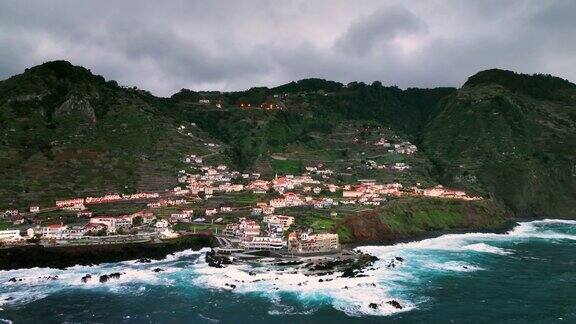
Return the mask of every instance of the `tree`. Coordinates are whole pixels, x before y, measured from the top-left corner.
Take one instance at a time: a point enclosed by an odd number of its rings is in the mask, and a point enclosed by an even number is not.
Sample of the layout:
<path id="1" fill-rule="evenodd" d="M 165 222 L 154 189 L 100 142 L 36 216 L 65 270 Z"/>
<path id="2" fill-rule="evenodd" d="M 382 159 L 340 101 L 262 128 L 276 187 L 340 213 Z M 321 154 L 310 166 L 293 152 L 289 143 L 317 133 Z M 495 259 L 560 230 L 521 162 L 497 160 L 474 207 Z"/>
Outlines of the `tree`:
<path id="1" fill-rule="evenodd" d="M 135 216 L 137 217 L 133 218 L 132 222 L 132 226 L 137 227 L 137 226 L 141 226 L 143 223 L 143 218 L 140 216 Z"/>

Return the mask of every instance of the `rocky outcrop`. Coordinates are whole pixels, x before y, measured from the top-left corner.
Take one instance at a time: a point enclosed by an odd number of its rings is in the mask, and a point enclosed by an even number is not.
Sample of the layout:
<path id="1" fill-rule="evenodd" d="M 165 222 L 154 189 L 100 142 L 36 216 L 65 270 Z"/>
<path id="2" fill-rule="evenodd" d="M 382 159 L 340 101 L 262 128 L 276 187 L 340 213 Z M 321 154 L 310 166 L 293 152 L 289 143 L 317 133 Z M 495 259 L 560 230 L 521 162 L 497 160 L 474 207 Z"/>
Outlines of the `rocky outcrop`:
<path id="1" fill-rule="evenodd" d="M 122 273 L 117 272 L 106 275 L 101 275 L 99 279 L 100 283 L 104 283 L 110 280 L 111 279 L 118 279 L 121 277 Z"/>
<path id="2" fill-rule="evenodd" d="M 403 309 L 403 307 L 398 301 L 394 300 L 388 300 L 390 301 L 386 301 L 386 304 L 390 305 L 397 309 Z M 368 307 L 375 310 L 379 309 L 382 304 L 374 303 L 369 303 Z"/>
<path id="3" fill-rule="evenodd" d="M 397 309 L 402 309 L 403 307 L 398 301 L 394 300 L 389 300 L 391 301 L 387 301 L 386 303 L 396 308 Z"/>
<path id="4" fill-rule="evenodd" d="M 372 265 L 379 258 L 368 254 L 360 254 L 356 259 L 333 260 L 305 264 L 303 268 L 311 272 L 306 276 L 310 275 L 321 276 L 330 275 L 336 272 L 342 271 L 343 273 L 341 276 L 345 278 L 360 277 L 367 276 L 362 272 L 368 267 Z"/>
<path id="5" fill-rule="evenodd" d="M 139 259 L 135 262 L 138 263 L 150 263 L 153 261 L 147 258 L 142 258 L 140 259 Z"/>
<path id="6" fill-rule="evenodd" d="M 212 267 L 219 268 L 223 268 L 224 266 L 232 263 L 230 257 L 224 255 L 220 255 L 215 252 L 212 250 L 208 252 L 207 252 L 205 256 L 205 260 L 211 268 Z"/>
<path id="7" fill-rule="evenodd" d="M 95 112 L 88 99 L 83 97 L 80 97 L 75 95 L 71 95 L 67 100 L 58 107 L 56 109 L 54 113 L 55 120 L 61 123 L 72 123 L 84 125 L 94 125 L 97 121 Z"/>

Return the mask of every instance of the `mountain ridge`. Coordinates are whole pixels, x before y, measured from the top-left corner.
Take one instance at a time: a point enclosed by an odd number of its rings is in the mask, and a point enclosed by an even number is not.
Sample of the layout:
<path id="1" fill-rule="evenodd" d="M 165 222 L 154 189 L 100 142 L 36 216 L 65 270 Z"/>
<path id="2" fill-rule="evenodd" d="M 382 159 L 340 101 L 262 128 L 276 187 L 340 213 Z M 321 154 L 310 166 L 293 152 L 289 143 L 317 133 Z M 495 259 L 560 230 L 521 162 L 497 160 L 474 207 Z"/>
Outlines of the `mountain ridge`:
<path id="1" fill-rule="evenodd" d="M 575 217 L 576 188 L 574 159 L 576 155 L 569 143 L 576 143 L 576 86 L 569 81 L 547 75 L 528 75 L 497 69 L 482 71 L 472 76 L 459 89 L 447 87 L 429 89 L 385 87 L 378 81 L 369 85 L 358 81 L 346 84 L 315 78 L 304 79 L 271 88 L 261 87 L 232 92 L 182 90 L 167 98 L 153 96 L 150 92 L 126 87 L 65 61 L 52 61 L 28 69 L 23 73 L 0 81 L 0 120 L 5 126 L 1 133 L 0 175 L 4 178 L 0 192 L 0 207 L 53 199 L 53 195 L 75 195 L 84 184 L 96 192 L 145 190 L 173 186 L 174 171 L 181 165 L 182 155 L 194 150 L 208 154 L 203 145 L 209 142 L 219 143 L 223 149 L 216 155 L 217 161 L 227 161 L 240 169 L 262 168 L 271 172 L 271 155 L 303 156 L 314 147 L 343 154 L 333 161 L 343 161 L 357 149 L 352 142 L 319 142 L 318 138 L 336 137 L 347 130 L 390 128 L 393 136 L 399 136 L 417 143 L 422 152 L 417 175 L 406 180 L 446 184 L 500 200 L 519 216 L 548 215 Z M 175 129 L 182 124 L 199 126 L 190 135 L 180 133 Z"/>

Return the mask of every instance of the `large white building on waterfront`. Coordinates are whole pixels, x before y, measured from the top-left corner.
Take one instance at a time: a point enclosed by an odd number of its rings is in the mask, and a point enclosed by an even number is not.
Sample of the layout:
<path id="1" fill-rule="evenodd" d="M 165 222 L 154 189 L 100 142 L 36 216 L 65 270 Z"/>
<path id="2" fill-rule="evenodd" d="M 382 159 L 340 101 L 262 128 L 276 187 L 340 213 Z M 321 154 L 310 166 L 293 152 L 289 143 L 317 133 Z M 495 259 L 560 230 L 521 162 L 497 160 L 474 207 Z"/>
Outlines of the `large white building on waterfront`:
<path id="1" fill-rule="evenodd" d="M 335 252 L 340 250 L 339 238 L 337 234 L 323 233 L 325 234 L 314 234 L 293 232 L 289 234 L 288 241 L 288 248 L 291 253 L 318 253 Z"/>
<path id="2" fill-rule="evenodd" d="M 243 248 L 248 250 L 253 249 L 257 249 L 268 250 L 272 249 L 277 250 L 284 248 L 284 240 L 280 237 L 268 237 L 254 236 L 252 237 L 247 237 L 242 240 L 239 245 Z"/>

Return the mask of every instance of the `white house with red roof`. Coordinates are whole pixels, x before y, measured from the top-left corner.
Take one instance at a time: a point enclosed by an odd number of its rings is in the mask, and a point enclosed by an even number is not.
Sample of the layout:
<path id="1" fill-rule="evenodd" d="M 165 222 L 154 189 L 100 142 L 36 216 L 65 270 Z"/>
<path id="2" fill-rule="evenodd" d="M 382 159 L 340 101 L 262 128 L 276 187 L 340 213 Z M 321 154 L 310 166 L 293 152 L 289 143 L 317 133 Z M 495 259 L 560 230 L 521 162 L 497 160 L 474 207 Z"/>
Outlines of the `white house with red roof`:
<path id="1" fill-rule="evenodd" d="M 260 225 L 255 221 L 250 219 L 242 218 L 239 224 L 238 229 L 240 233 L 244 236 L 259 236 L 260 234 Z"/>

